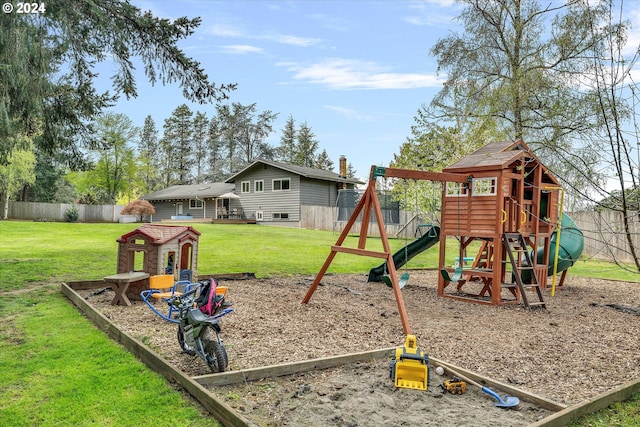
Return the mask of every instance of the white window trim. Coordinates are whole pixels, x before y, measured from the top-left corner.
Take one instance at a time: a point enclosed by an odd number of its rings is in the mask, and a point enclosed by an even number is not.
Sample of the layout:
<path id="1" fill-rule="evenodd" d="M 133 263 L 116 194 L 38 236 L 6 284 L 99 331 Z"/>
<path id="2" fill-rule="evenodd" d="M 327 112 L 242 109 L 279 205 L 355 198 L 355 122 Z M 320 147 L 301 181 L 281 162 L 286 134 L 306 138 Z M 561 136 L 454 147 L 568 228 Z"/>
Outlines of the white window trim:
<path id="1" fill-rule="evenodd" d="M 251 189 L 251 186 L 250 181 L 241 181 L 241 193 L 246 194 L 246 193 L 250 193 Z M 246 183 L 247 191 L 245 191 L 245 190 L 245 185 Z"/>
<path id="2" fill-rule="evenodd" d="M 263 193 L 264 191 L 264 180 L 255 180 L 254 183 L 254 191 L 257 193 Z M 261 189 L 257 189 L 259 188 L 257 184 L 260 183 L 261 183 Z"/>
<path id="3" fill-rule="evenodd" d="M 189 209 L 203 209 L 204 205 L 204 201 L 203 200 L 195 199 L 189 199 Z M 200 206 L 194 205 L 193 203 L 196 202 L 200 202 Z"/>
<path id="4" fill-rule="evenodd" d="M 290 191 L 291 189 L 291 178 L 279 178 L 277 179 L 273 179 L 272 182 L 272 191 L 276 192 L 285 191 Z M 288 181 L 289 183 L 289 188 L 283 190 L 281 184 L 281 188 L 277 190 L 275 188 L 274 182 L 279 181 L 282 183 L 284 181 Z"/>
<path id="5" fill-rule="evenodd" d="M 467 186 L 463 183 L 448 181 L 446 184 L 446 188 L 445 197 L 466 197 L 468 194 L 468 190 Z"/>
<path id="6" fill-rule="evenodd" d="M 472 180 L 473 196 L 495 196 L 497 193 L 497 177 L 481 177 L 477 178 L 473 178 Z M 489 192 L 478 192 L 477 189 L 478 185 L 482 191 L 488 190 Z M 485 185 L 484 183 L 489 183 Z M 483 189 L 484 184 L 485 186 Z"/>

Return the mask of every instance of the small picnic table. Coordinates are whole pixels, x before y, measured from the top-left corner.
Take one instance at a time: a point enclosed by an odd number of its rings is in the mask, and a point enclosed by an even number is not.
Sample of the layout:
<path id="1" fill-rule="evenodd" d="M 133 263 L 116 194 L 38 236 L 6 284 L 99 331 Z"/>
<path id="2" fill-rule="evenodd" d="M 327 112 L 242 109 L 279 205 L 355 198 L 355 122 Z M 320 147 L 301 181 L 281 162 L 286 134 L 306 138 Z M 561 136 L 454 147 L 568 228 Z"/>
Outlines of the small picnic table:
<path id="1" fill-rule="evenodd" d="M 130 283 L 146 279 L 150 277 L 149 273 L 132 271 L 131 272 L 121 273 L 104 277 L 104 281 L 112 288 L 115 294 L 111 304 L 116 305 L 121 303 L 126 306 L 131 306 L 131 303 L 126 293 Z"/>

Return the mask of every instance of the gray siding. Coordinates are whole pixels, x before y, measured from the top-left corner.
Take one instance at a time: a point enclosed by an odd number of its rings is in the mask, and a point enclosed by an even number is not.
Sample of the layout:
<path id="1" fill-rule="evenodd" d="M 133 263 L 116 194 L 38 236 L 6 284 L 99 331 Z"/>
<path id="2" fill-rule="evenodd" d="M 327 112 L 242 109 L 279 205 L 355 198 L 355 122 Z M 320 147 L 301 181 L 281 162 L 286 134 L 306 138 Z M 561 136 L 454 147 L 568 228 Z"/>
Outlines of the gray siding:
<path id="1" fill-rule="evenodd" d="M 337 194 L 337 184 L 333 182 L 317 180 L 311 180 L 303 178 L 301 184 L 301 205 L 324 206 L 335 206 Z"/>
<path id="2" fill-rule="evenodd" d="M 207 218 L 215 218 L 215 200 L 209 200 L 203 201 L 203 208 L 189 208 L 189 200 L 182 200 L 183 206 L 183 214 L 186 215 L 190 214 L 194 219 L 198 219 Z M 175 205 L 176 201 L 151 201 L 156 210 L 156 214 L 152 216 L 154 221 L 167 220 L 171 219 L 171 217 L 177 215 L 177 210 Z"/>
<path id="3" fill-rule="evenodd" d="M 269 166 L 256 167 L 237 177 L 235 183 L 235 188 L 236 194 L 240 196 L 239 201 L 233 200 L 240 203 L 247 218 L 252 218 L 256 217 L 256 212 L 261 211 L 263 214 L 263 222 L 277 222 L 288 223 L 300 221 L 300 176 L 293 173 Z M 290 179 L 290 190 L 273 191 L 273 181 L 277 179 Z M 264 192 L 256 192 L 255 182 L 261 180 L 264 182 Z M 242 183 L 248 181 L 250 190 L 248 193 L 242 193 Z M 288 214 L 288 220 L 282 220 L 274 218 L 274 214 Z"/>

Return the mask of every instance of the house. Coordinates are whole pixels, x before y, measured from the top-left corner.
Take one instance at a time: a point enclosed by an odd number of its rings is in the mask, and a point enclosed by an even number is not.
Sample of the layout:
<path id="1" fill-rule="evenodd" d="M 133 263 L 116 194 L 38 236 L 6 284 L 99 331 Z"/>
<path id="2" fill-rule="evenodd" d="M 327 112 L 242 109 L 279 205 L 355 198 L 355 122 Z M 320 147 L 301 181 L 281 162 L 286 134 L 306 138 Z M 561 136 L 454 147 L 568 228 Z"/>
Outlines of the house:
<path id="1" fill-rule="evenodd" d="M 301 224 L 302 206 L 312 206 L 335 207 L 339 189 L 353 189 L 356 185 L 364 183 L 356 179 L 346 177 L 346 159 L 341 156 L 340 163 L 341 174 L 324 170 L 261 159 L 256 160 L 220 183 L 185 185 L 176 185 L 142 197 L 152 203 L 156 209 L 153 221 L 172 219 L 208 219 L 225 222 L 238 220 L 259 222 L 297 227 Z"/>
<path id="2" fill-rule="evenodd" d="M 179 220 L 192 220 L 217 218 L 227 212 L 231 204 L 231 200 L 238 198 L 234 191 L 235 186 L 231 183 L 204 183 L 206 184 L 175 185 L 141 197 L 141 199 L 149 201 L 155 208 L 156 212 L 152 219 L 154 221 L 174 219 Z"/>

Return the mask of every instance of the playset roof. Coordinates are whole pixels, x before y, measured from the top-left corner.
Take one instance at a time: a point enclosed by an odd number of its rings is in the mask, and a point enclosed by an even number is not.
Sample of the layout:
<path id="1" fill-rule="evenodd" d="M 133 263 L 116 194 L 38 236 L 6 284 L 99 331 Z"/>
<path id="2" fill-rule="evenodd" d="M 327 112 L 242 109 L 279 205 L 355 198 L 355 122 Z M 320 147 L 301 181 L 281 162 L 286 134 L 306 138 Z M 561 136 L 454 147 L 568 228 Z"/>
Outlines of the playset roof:
<path id="1" fill-rule="evenodd" d="M 191 226 L 174 226 L 150 224 L 144 224 L 132 231 L 121 236 L 117 241 L 125 241 L 131 237 L 142 233 L 145 236 L 154 244 L 160 245 L 168 242 L 173 239 L 183 235 L 186 232 L 191 232 L 198 236 L 201 234 Z"/>
<path id="2" fill-rule="evenodd" d="M 505 169 L 514 162 L 522 158 L 528 158 L 527 162 L 532 161 L 536 163 L 544 169 L 544 182 L 558 184 L 557 180 L 540 161 L 529 147 L 521 140 L 507 140 L 509 141 L 493 142 L 489 143 L 483 146 L 468 156 L 461 159 L 455 163 L 443 169 L 443 172 L 466 173 L 473 171 Z"/>

